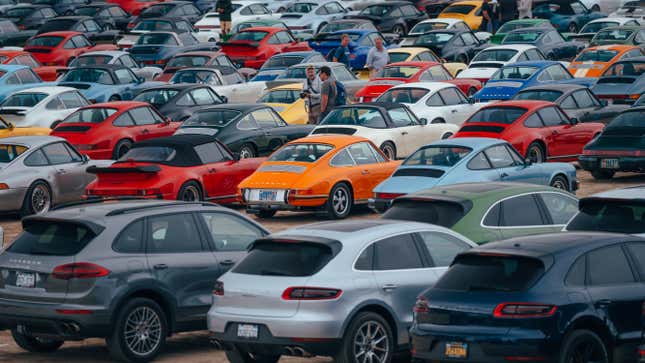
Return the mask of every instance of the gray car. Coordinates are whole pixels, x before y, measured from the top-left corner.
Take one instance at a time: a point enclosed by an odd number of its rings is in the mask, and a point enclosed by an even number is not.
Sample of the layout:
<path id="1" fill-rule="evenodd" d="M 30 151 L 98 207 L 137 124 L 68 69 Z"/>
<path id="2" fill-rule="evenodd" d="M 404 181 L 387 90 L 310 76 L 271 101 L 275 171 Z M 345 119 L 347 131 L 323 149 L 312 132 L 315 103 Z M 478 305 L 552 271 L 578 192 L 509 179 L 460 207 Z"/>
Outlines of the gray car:
<path id="1" fill-rule="evenodd" d="M 113 161 L 101 160 L 91 161 L 86 157 L 78 153 L 76 149 L 62 138 L 47 136 L 24 136 L 0 139 L 0 212 L 18 212 L 22 215 L 38 214 L 46 212 L 54 205 L 80 200 L 87 185 L 95 179 L 95 175 L 87 173 L 86 169 L 90 166 L 109 166 Z"/>
<path id="2" fill-rule="evenodd" d="M 10 329 L 16 344 L 31 352 L 51 352 L 59 348 L 65 340 L 79 340 L 93 337 L 106 338 L 111 355 L 115 359 L 128 362 L 146 362 L 153 359 L 163 348 L 167 337 L 176 332 L 206 329 L 206 312 L 211 305 L 212 287 L 217 278 L 243 257 L 249 244 L 268 233 L 263 227 L 234 211 L 207 203 L 133 200 L 119 203 L 88 203 L 53 211 L 45 215 L 28 217 L 23 220 L 23 232 L 0 256 L 0 330 Z"/>
<path id="3" fill-rule="evenodd" d="M 388 363 L 395 352 L 408 348 L 408 330 L 412 323 L 413 306 L 419 293 L 434 284 L 447 268 L 456 254 L 475 246 L 471 241 L 445 228 L 423 223 L 380 220 L 319 223 L 292 229 L 255 241 L 250 248 L 248 256 L 215 283 L 213 305 L 208 314 L 208 327 L 213 333 L 215 341 L 224 348 L 230 362 L 247 362 L 275 363 L 282 356 L 333 356 L 338 362 L 355 363 Z"/>

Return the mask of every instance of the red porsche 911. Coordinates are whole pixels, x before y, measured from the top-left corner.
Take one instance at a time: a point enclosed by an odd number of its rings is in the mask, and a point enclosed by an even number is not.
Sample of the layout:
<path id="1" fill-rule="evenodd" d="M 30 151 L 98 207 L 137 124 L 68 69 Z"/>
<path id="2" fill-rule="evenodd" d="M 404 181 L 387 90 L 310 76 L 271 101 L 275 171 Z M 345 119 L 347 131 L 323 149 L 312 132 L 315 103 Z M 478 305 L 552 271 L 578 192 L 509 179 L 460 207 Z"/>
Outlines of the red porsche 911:
<path id="1" fill-rule="evenodd" d="M 585 123 L 579 123 L 577 119 L 568 117 L 556 104 L 544 101 L 523 101 L 503 101 L 486 105 L 470 117 L 453 137 L 485 137 L 502 139 L 507 141 L 513 145 L 519 153 L 534 162 L 557 161 L 575 161 L 582 152 L 583 147 L 603 130 L 604 124 L 591 122 Z"/>
<path id="2" fill-rule="evenodd" d="M 181 122 L 173 122 L 163 117 L 148 103 L 132 101 L 115 102 L 96 104 L 80 108 L 65 119 L 53 130 L 52 135 L 63 138 L 75 146 L 79 152 L 88 156 L 92 159 L 119 159 L 130 149 L 133 143 L 159 137 L 171 136 L 181 124 Z"/>
<path id="3" fill-rule="evenodd" d="M 277 53 L 282 53 L 300 51 L 310 51 L 311 49 L 307 42 L 300 42 L 295 39 L 288 30 L 282 28 L 270 27 L 254 27 L 245 29 L 235 34 L 226 42 L 222 44 L 222 50 L 231 60 L 243 67 L 259 69 L 264 63 L 267 60 Z"/>
<path id="4" fill-rule="evenodd" d="M 479 80 L 465 78 L 455 79 L 445 67 L 441 63 L 429 61 L 407 61 L 405 62 L 398 62 L 389 64 L 356 93 L 355 98 L 360 102 L 371 102 L 383 93 L 394 86 L 406 83 L 419 82 L 446 82 L 456 85 L 466 95 L 471 96 L 482 88 L 482 84 Z"/>
<path id="5" fill-rule="evenodd" d="M 86 198 L 104 198 L 134 196 L 149 198 L 192 201 L 207 200 L 225 204 L 238 202 L 237 191 L 238 184 L 258 168 L 265 158 L 242 159 L 237 158 L 223 145 L 212 136 L 206 135 L 185 134 L 143 141 L 135 144 L 122 158 L 107 168 L 89 167 L 88 172 L 97 174 L 97 179 L 86 188 Z"/>
<path id="6" fill-rule="evenodd" d="M 31 53 L 40 63 L 46 66 L 67 66 L 80 54 L 91 51 L 110 50 L 117 50 L 116 46 L 112 44 L 105 44 L 93 45 L 83 33 L 71 31 L 61 31 L 59 32 L 50 32 L 37 35 L 27 40 L 24 50 Z"/>
<path id="7" fill-rule="evenodd" d="M 12 50 L 0 49 L 0 63 L 5 64 L 29 66 L 44 82 L 54 82 L 61 74 L 67 70 L 67 67 L 57 66 L 42 66 L 39 61 L 33 57 L 31 53 L 19 50 Z"/>

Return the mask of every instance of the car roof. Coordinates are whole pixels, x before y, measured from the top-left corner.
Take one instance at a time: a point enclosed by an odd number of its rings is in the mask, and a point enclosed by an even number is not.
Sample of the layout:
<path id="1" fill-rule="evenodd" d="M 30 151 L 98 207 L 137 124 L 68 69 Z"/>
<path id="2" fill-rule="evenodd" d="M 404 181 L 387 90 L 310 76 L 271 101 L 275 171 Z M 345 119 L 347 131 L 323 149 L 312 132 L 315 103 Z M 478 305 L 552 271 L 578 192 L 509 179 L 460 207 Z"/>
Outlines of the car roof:
<path id="1" fill-rule="evenodd" d="M 210 88 L 208 85 L 195 83 L 178 83 L 174 84 L 164 84 L 157 86 L 144 89 L 140 91 L 141 93 L 146 92 L 151 90 L 170 89 L 174 89 L 182 91 L 189 89 L 200 88 Z"/>
<path id="2" fill-rule="evenodd" d="M 528 27 L 515 29 L 511 31 L 508 32 L 511 33 L 524 32 L 531 31 L 540 32 L 547 31 L 551 31 L 555 30 L 555 28 L 544 26 L 538 26 L 534 27 Z"/>
<path id="3" fill-rule="evenodd" d="M 210 142 L 217 140 L 211 135 L 191 134 L 179 134 L 181 135 L 176 135 L 165 137 L 149 139 L 135 143 L 134 146 L 138 147 L 141 146 L 170 146 L 189 147 L 201 145 Z"/>
<path id="4" fill-rule="evenodd" d="M 461 19 L 451 18 L 435 18 L 431 19 L 426 19 L 416 24 L 436 23 L 446 23 L 450 25 L 455 24 L 461 22 L 465 22 Z"/>
<path id="5" fill-rule="evenodd" d="M 15 137 L 11 137 L 0 139 L 0 143 L 5 144 L 19 144 L 27 146 L 31 148 L 36 147 L 58 141 L 65 141 L 65 139 L 59 137 L 51 136 L 19 136 Z"/>
<path id="6" fill-rule="evenodd" d="M 430 50 L 428 48 L 418 47 L 401 47 L 399 48 L 391 48 L 387 49 L 388 53 L 393 52 L 397 52 L 406 53 L 411 55 L 415 55 L 422 52 L 426 52 Z"/>
<path id="7" fill-rule="evenodd" d="M 119 69 L 131 69 L 123 65 L 115 64 L 94 64 L 92 65 L 84 65 L 76 67 L 70 68 L 73 69 L 102 69 L 110 71 L 111 70 L 113 71 Z"/>
<path id="8" fill-rule="evenodd" d="M 58 86 L 41 86 L 37 87 L 22 89 L 11 94 L 28 93 L 35 93 L 39 92 L 42 93 L 46 93 L 49 95 L 57 94 L 70 91 L 74 91 L 77 89 L 72 87 Z"/>
<path id="9" fill-rule="evenodd" d="M 458 202 L 462 202 L 471 200 L 484 199 L 491 197 L 504 198 L 508 196 L 534 192 L 561 192 L 563 191 L 547 186 L 526 183 L 504 182 L 492 182 L 482 183 L 461 183 L 438 186 L 401 196 L 396 200 L 430 200 L 439 199 L 452 200 Z M 571 198 L 576 198 L 572 194 Z"/>
<path id="10" fill-rule="evenodd" d="M 301 63 L 290 66 L 289 68 L 307 67 L 310 66 L 318 67 L 327 66 L 332 67 L 342 65 L 340 66 L 344 66 L 344 64 L 336 62 L 332 62 L 326 61 L 328 62 L 315 62 Z"/>
<path id="11" fill-rule="evenodd" d="M 301 83 L 296 82 L 292 83 L 281 85 L 268 89 L 268 91 L 277 90 L 302 90 L 303 86 L 303 84 Z"/>
<path id="12" fill-rule="evenodd" d="M 402 62 L 398 62 L 387 64 L 386 68 L 387 67 L 398 66 L 406 66 L 424 68 L 428 68 L 436 66 L 442 64 L 437 62 L 431 61 L 404 61 Z"/>
<path id="13" fill-rule="evenodd" d="M 362 36 L 372 33 L 377 32 L 379 32 L 373 29 L 343 29 L 345 30 L 340 30 L 329 33 L 327 34 L 354 34 Z"/>
<path id="14" fill-rule="evenodd" d="M 379 6 L 398 6 L 410 4 L 412 3 L 410 1 L 398 0 L 394 0 L 396 1 L 391 1 L 375 3 L 371 3 L 367 6 L 381 5 Z"/>
<path id="15" fill-rule="evenodd" d="M 283 28 L 278 27 L 262 26 L 258 26 L 256 27 L 252 27 L 241 30 L 240 32 L 255 31 L 260 31 L 270 33 L 272 33 L 286 30 Z"/>
<path id="16" fill-rule="evenodd" d="M 427 90 L 431 92 L 435 92 L 442 89 L 454 87 L 458 87 L 452 83 L 444 82 L 436 82 L 415 82 L 400 84 L 393 87 L 390 89 L 411 88 L 422 88 Z"/>
<path id="17" fill-rule="evenodd" d="M 369 107 L 386 109 L 387 110 L 395 108 L 399 108 L 404 107 L 404 105 L 400 103 L 390 102 L 367 102 L 363 103 L 358 103 L 339 106 L 336 107 L 339 108 L 344 108 L 365 107 Z"/>
<path id="18" fill-rule="evenodd" d="M 538 49 L 536 46 L 528 44 L 503 44 L 501 45 L 497 45 L 489 47 L 482 49 L 482 51 L 486 50 L 512 49 L 518 51 L 522 51 L 530 49 Z"/>
<path id="19" fill-rule="evenodd" d="M 118 50 L 98 50 L 100 51 L 95 51 L 87 52 L 80 54 L 76 57 L 90 56 L 95 55 L 104 55 L 116 57 L 127 54 L 131 54 L 129 52 Z"/>
<path id="20" fill-rule="evenodd" d="M 501 101 L 487 104 L 481 108 L 502 107 L 518 107 L 530 110 L 543 107 L 544 106 L 555 105 L 551 102 L 539 100 L 504 100 L 506 101 Z"/>
<path id="21" fill-rule="evenodd" d="M 48 20 L 48 21 L 57 20 L 72 20 L 79 21 L 84 20 L 93 19 L 93 18 L 89 16 L 79 15 L 70 15 L 68 16 L 58 16 L 54 18 Z"/>
<path id="22" fill-rule="evenodd" d="M 313 51 L 298 51 L 292 52 L 278 53 L 274 54 L 271 58 L 285 56 L 306 56 L 304 57 L 315 55 L 321 53 L 311 50 Z"/>
<path id="23" fill-rule="evenodd" d="M 552 90 L 561 91 L 564 93 L 566 93 L 581 89 L 588 89 L 588 87 L 582 85 L 576 84 L 553 84 L 545 83 L 545 84 L 534 86 L 526 87 L 518 92 L 523 92 L 529 90 Z"/>
<path id="24" fill-rule="evenodd" d="M 480 149 L 499 144 L 507 144 L 507 141 L 500 139 L 495 138 L 477 137 L 459 137 L 453 138 L 439 140 L 435 141 L 430 144 L 423 146 L 439 146 L 443 145 L 456 146 L 461 146 L 476 149 Z"/>
<path id="25" fill-rule="evenodd" d="M 89 105 L 82 107 L 83 109 L 94 108 L 115 108 L 119 110 L 127 109 L 131 108 L 144 106 L 145 107 L 153 107 L 149 103 L 145 102 L 135 101 L 110 101 L 112 102 L 98 103 Z"/>
<path id="26" fill-rule="evenodd" d="M 622 17 L 602 17 L 604 18 L 595 19 L 587 23 L 587 24 L 591 23 L 610 22 L 616 22 L 623 23 L 636 20 L 637 22 L 638 20 L 634 18 Z"/>
<path id="27" fill-rule="evenodd" d="M 371 20 L 366 19 L 350 18 L 348 19 L 338 19 L 330 21 L 329 23 L 335 24 L 350 23 L 372 23 Z"/>
<path id="28" fill-rule="evenodd" d="M 558 64 L 562 65 L 561 64 L 561 63 L 557 61 L 553 61 L 546 60 L 542 61 L 529 61 L 517 62 L 505 65 L 504 67 L 521 66 L 533 67 L 542 68 L 553 65 Z"/>
<path id="29" fill-rule="evenodd" d="M 640 56 L 636 57 L 633 57 L 622 59 L 616 63 L 621 63 L 628 62 L 632 61 L 641 62 L 645 61 L 645 56 Z"/>
<path id="30" fill-rule="evenodd" d="M 211 105 L 200 109 L 200 111 L 221 109 L 236 110 L 244 113 L 258 109 L 271 108 L 262 103 L 253 104 L 235 103 L 224 103 L 226 104 Z"/>
<path id="31" fill-rule="evenodd" d="M 82 35 L 84 34 L 79 32 L 73 31 L 55 31 L 51 32 L 48 32 L 39 34 L 34 37 L 38 37 L 55 36 L 61 37 L 65 37 L 64 38 L 78 35 Z"/>
<path id="32" fill-rule="evenodd" d="M 591 47 L 584 49 L 584 51 L 597 50 L 612 50 L 620 52 L 627 51 L 634 49 L 638 49 L 639 47 L 640 46 L 625 44 L 609 44 L 605 45 L 599 45 Z"/>

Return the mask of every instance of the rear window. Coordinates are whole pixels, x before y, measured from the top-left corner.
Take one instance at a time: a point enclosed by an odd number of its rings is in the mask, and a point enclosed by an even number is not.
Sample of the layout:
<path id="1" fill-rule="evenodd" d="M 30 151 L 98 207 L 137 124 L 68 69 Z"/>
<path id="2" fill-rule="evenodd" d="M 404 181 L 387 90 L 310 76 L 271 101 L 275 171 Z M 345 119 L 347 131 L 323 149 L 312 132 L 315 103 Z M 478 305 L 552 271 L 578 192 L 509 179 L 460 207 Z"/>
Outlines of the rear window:
<path id="1" fill-rule="evenodd" d="M 70 256 L 78 253 L 96 236 L 95 233 L 85 226 L 79 224 L 66 222 L 28 222 L 20 235 L 7 250 L 12 253 L 34 255 Z"/>
<path id="2" fill-rule="evenodd" d="M 454 263 L 437 283 L 434 288 L 449 290 L 466 291 L 499 291 L 510 292 L 523 291 L 531 287 L 544 273 L 544 265 L 540 260 L 518 256 L 498 256 L 465 254 L 457 257 Z"/>
<path id="3" fill-rule="evenodd" d="M 383 219 L 413 221 L 427 223 L 438 225 L 449 228 L 455 225 L 467 212 L 460 204 L 451 202 L 439 201 L 421 201 L 403 200 L 395 201 L 392 206 L 385 213 L 382 217 Z"/>
<path id="4" fill-rule="evenodd" d="M 544 101 L 553 102 L 559 98 L 563 93 L 562 91 L 546 90 L 528 90 L 520 92 L 513 97 L 513 99 L 518 100 L 540 100 Z"/>
<path id="5" fill-rule="evenodd" d="M 523 108 L 517 107 L 489 107 L 487 108 L 481 109 L 470 118 L 467 122 L 497 123 L 506 124 L 512 124 L 528 110 Z"/>
<path id="6" fill-rule="evenodd" d="M 422 166 L 427 166 L 429 165 L 450 167 L 455 165 L 472 151 L 472 149 L 466 147 L 452 146 L 428 146 L 417 151 L 406 159 L 403 163 L 403 165 L 415 166 L 413 165 Z"/>
<path id="7" fill-rule="evenodd" d="M 41 36 L 39 37 L 31 38 L 26 42 L 26 46 L 39 47 L 55 47 L 65 39 L 63 37 L 55 36 Z"/>
<path id="8" fill-rule="evenodd" d="M 618 53 L 617 51 L 603 50 L 587 50 L 579 55 L 574 61 L 579 62 L 591 61 L 600 62 L 608 62 L 615 57 Z"/>
<path id="9" fill-rule="evenodd" d="M 294 277 L 311 276 L 319 271 L 334 257 L 331 248 L 325 245 L 313 243 L 287 243 L 263 242 L 255 245 L 246 257 L 234 268 L 233 272 L 241 274 L 272 276 L 287 276 Z"/>
<path id="10" fill-rule="evenodd" d="M 1 107 L 33 107 L 44 99 L 48 96 L 48 94 L 42 93 L 17 93 L 7 98 L 0 106 Z"/>
<path id="11" fill-rule="evenodd" d="M 588 201 L 582 200 L 580 203 L 580 211 L 570 222 L 566 229 L 570 231 L 599 231 L 620 233 L 637 234 L 645 233 L 645 203 L 630 203 L 629 201 L 619 202 L 602 201 L 598 200 L 594 201 Z"/>
<path id="12" fill-rule="evenodd" d="M 124 162 L 127 161 L 132 160 L 140 162 L 158 162 L 162 163 L 171 161 L 175 157 L 176 153 L 175 149 L 169 147 L 155 146 L 144 146 L 140 147 L 136 147 L 129 150 L 126 154 L 122 156 L 119 160 Z"/>
<path id="13" fill-rule="evenodd" d="M 311 163 L 315 162 L 321 158 L 334 148 L 330 145 L 320 144 L 309 144 L 300 143 L 288 145 L 275 152 L 269 159 L 268 161 L 281 162 L 304 162 Z"/>
<path id="14" fill-rule="evenodd" d="M 289 67 L 300 63 L 304 60 L 304 56 L 277 56 L 271 58 L 264 64 L 262 68 L 280 67 Z"/>
<path id="15" fill-rule="evenodd" d="M 231 41 L 248 41 L 257 42 L 261 41 L 267 36 L 268 32 L 262 31 L 243 31 L 232 36 L 230 40 Z"/>

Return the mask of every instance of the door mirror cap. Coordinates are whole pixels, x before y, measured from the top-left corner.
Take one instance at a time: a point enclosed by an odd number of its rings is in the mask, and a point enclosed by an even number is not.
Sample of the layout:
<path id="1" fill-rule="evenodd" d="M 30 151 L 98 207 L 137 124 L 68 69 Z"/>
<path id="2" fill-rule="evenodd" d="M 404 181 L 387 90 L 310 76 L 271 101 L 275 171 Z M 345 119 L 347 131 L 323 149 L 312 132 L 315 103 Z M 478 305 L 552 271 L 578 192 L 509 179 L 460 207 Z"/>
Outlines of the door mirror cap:
<path id="1" fill-rule="evenodd" d="M 571 118 L 570 121 L 571 124 L 574 125 L 578 124 L 579 122 L 580 121 L 576 118 Z"/>
<path id="2" fill-rule="evenodd" d="M 475 101 L 474 97 L 470 96 L 472 97 L 468 97 L 468 100 L 469 104 L 474 104 L 475 102 Z"/>
<path id="3" fill-rule="evenodd" d="M 427 125 L 428 123 L 428 122 L 427 118 L 423 118 L 419 119 L 420 124 L 423 125 Z"/>
<path id="4" fill-rule="evenodd" d="M 87 155 L 83 154 L 82 155 L 82 160 L 84 164 L 89 162 L 90 160 L 90 159 Z"/>

